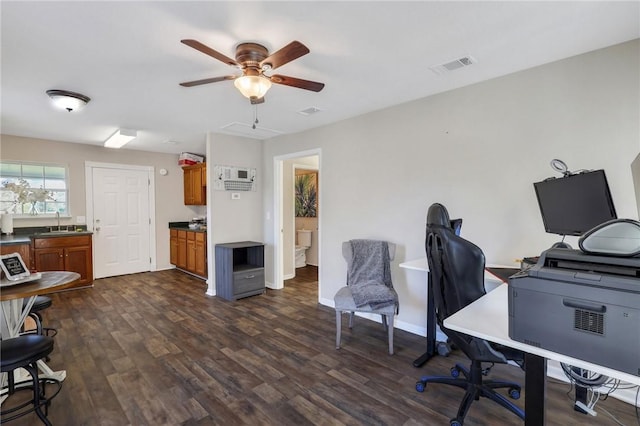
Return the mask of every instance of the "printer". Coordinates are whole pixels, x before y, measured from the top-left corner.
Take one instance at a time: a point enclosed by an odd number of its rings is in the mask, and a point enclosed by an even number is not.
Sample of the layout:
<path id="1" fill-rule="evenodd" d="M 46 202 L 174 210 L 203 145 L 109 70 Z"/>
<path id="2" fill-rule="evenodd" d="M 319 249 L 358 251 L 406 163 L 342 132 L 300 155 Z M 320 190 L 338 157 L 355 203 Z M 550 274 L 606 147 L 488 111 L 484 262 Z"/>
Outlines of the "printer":
<path id="1" fill-rule="evenodd" d="M 565 248 L 552 248 L 543 252 L 535 265 L 510 277 L 508 289 L 509 337 L 514 340 L 627 373 L 640 377 L 640 257 L 627 257 L 596 254 Z"/>

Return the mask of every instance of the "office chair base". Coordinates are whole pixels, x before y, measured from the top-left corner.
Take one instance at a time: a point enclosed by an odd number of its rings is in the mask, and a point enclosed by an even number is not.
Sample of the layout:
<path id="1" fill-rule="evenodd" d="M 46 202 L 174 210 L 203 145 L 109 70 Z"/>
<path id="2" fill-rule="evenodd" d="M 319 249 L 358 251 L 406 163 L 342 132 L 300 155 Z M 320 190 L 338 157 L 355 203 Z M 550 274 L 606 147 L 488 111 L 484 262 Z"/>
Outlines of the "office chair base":
<path id="1" fill-rule="evenodd" d="M 512 382 L 493 380 L 481 380 L 484 374 L 480 362 L 473 362 L 469 370 L 458 364 L 450 370 L 452 377 L 436 376 L 423 376 L 416 384 L 416 391 L 423 393 L 428 383 L 440 383 L 458 387 L 467 391 L 460 404 L 457 415 L 450 423 L 451 426 L 462 426 L 466 415 L 473 401 L 478 400 L 482 397 L 488 398 L 512 412 L 522 419 L 525 420 L 525 413 L 521 408 L 515 405 L 502 395 L 494 391 L 499 388 L 508 388 L 508 395 L 513 399 L 519 399 L 521 391 L 521 386 L 516 383 Z M 459 377 L 461 372 L 464 377 Z"/>

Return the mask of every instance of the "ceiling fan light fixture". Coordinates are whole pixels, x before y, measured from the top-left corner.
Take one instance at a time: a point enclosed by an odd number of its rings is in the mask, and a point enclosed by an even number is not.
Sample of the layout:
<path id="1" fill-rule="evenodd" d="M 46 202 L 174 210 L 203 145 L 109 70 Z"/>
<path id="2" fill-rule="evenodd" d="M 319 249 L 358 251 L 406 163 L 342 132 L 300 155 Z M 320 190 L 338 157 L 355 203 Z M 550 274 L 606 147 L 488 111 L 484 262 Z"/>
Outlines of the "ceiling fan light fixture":
<path id="1" fill-rule="evenodd" d="M 272 84 L 270 80 L 262 76 L 242 76 L 234 80 L 234 84 L 237 89 L 242 93 L 242 95 L 250 99 L 254 97 L 259 99 L 263 97 L 267 92 L 270 88 Z"/>
<path id="2" fill-rule="evenodd" d="M 69 112 L 78 111 L 84 107 L 90 100 L 90 98 L 84 95 L 74 92 L 63 90 L 54 89 L 45 91 L 52 101 L 57 107 L 68 111 Z"/>
<path id="3" fill-rule="evenodd" d="M 137 130 L 119 129 L 113 134 L 105 141 L 104 146 L 108 148 L 120 148 L 125 145 L 129 142 L 137 137 Z"/>

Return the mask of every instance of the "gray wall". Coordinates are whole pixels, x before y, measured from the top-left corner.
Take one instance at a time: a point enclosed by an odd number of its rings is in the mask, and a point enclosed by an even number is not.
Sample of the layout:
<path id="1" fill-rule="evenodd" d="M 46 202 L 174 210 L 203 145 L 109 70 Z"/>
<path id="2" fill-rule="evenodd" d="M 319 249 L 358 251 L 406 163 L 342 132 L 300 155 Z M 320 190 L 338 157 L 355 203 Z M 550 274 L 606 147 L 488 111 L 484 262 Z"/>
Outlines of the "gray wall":
<path id="1" fill-rule="evenodd" d="M 560 238 L 545 232 L 531 183 L 558 174 L 549 167 L 550 159 L 563 159 L 571 170 L 605 168 L 619 217 L 638 218 L 630 165 L 639 152 L 639 57 L 640 41 L 630 42 L 585 54 L 293 135 L 281 136 L 264 142 L 264 208 L 267 213 L 264 220 L 265 243 L 274 245 L 274 210 L 273 158 L 315 149 L 321 150 L 320 201 L 320 303 L 332 306 L 334 293 L 344 284 L 346 266 L 341 255 L 340 242 L 353 238 L 381 238 L 398 244 L 398 252 L 392 266 L 393 279 L 401 302 L 398 327 L 423 334 L 425 329 L 426 290 L 424 273 L 399 269 L 398 263 L 424 257 L 425 212 L 432 202 L 443 202 L 453 217 L 464 218 L 463 236 L 482 247 L 489 263 L 516 265 L 516 258 L 537 255 Z M 267 280 L 273 280 L 273 251 L 267 251 Z M 575 238 L 568 238 L 568 242 L 577 247 Z"/>

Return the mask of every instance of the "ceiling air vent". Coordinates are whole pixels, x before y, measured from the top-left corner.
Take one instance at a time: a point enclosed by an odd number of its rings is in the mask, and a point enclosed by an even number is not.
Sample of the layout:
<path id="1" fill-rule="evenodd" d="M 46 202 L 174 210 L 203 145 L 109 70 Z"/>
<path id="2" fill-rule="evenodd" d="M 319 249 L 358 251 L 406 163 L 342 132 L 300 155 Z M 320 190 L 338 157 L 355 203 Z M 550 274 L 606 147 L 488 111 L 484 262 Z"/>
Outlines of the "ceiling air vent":
<path id="1" fill-rule="evenodd" d="M 459 69 L 473 64 L 477 62 L 476 59 L 471 56 L 464 56 L 466 57 L 459 58 L 449 62 L 434 66 L 430 67 L 432 71 L 439 75 Z"/>
<path id="2" fill-rule="evenodd" d="M 308 116 L 322 111 L 322 110 L 316 107 L 311 106 L 303 110 L 297 112 L 303 115 Z"/>

